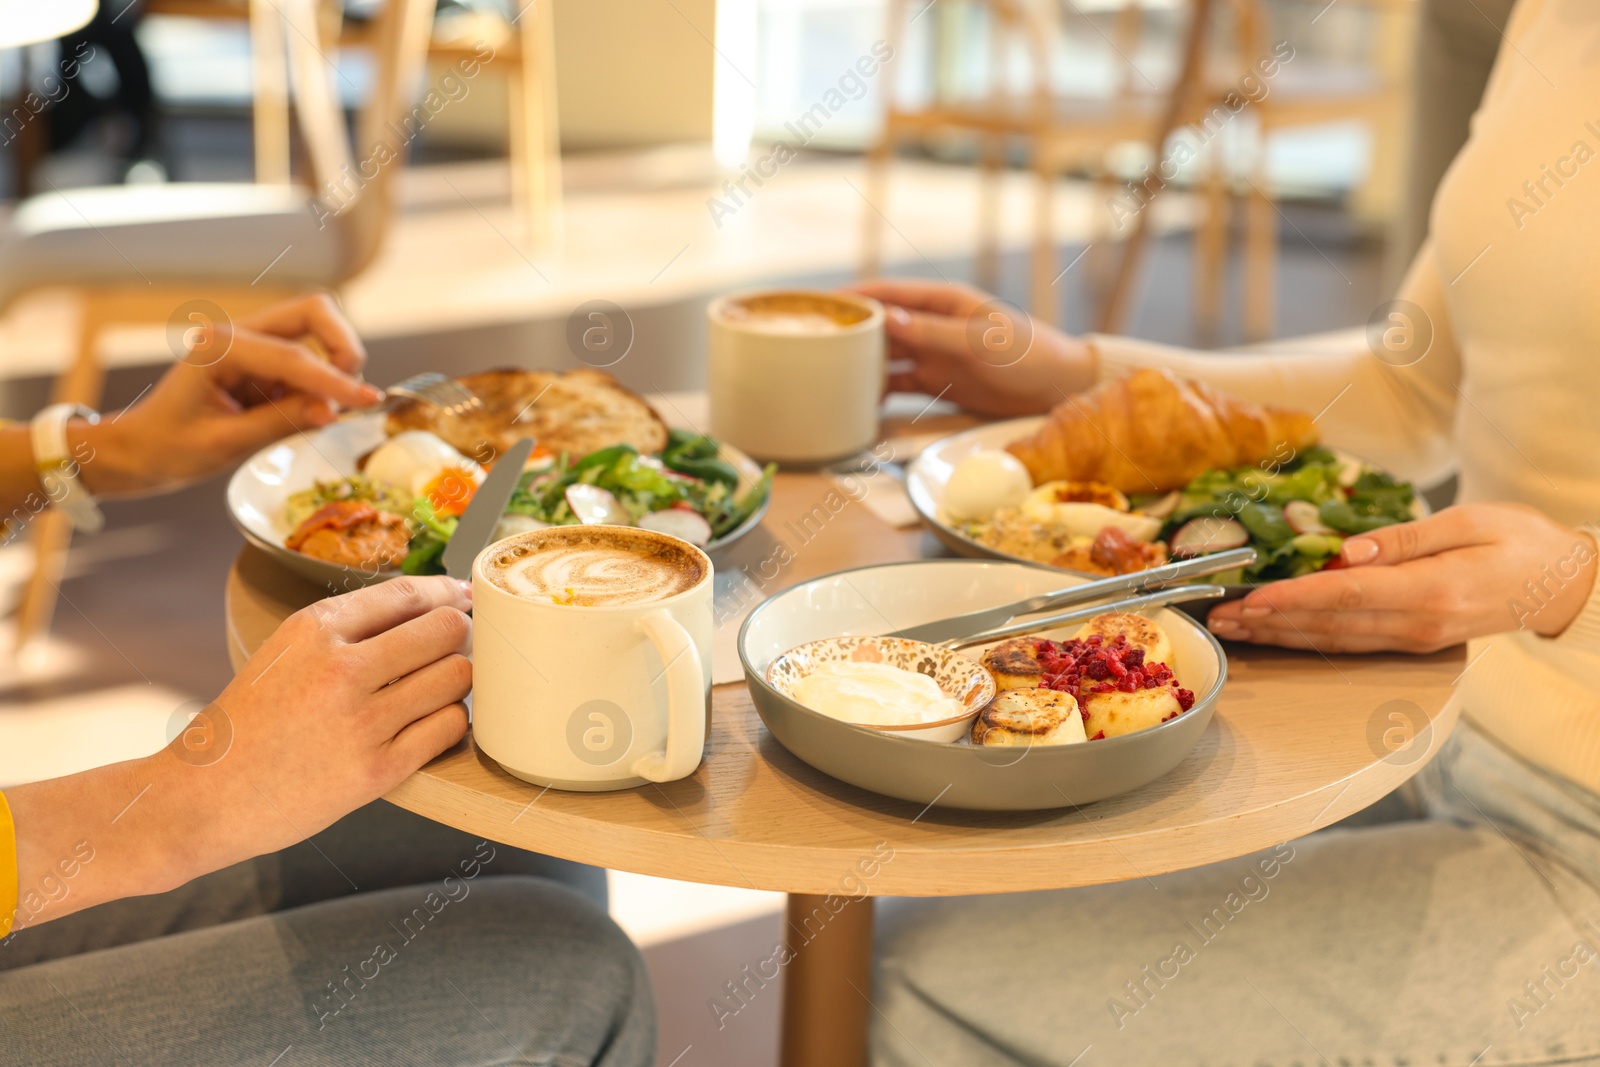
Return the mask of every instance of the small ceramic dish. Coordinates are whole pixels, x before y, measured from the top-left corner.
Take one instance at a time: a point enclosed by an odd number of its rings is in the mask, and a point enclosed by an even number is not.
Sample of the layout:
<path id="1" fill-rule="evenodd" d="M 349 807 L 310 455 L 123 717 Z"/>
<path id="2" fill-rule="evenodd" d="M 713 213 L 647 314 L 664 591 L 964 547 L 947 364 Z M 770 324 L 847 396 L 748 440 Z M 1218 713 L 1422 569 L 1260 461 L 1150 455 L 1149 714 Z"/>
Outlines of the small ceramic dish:
<path id="1" fill-rule="evenodd" d="M 997 695 L 993 676 L 977 662 L 955 651 L 919 641 L 885 637 L 859 636 L 822 639 L 791 649 L 770 663 L 765 673 L 766 683 L 776 692 L 799 703 L 795 695 L 799 682 L 826 663 L 844 661 L 881 663 L 932 677 L 944 694 L 962 704 L 962 714 L 930 722 L 902 725 L 854 724 L 872 730 L 901 737 L 948 743 L 958 740 L 968 732 L 975 717 Z"/>

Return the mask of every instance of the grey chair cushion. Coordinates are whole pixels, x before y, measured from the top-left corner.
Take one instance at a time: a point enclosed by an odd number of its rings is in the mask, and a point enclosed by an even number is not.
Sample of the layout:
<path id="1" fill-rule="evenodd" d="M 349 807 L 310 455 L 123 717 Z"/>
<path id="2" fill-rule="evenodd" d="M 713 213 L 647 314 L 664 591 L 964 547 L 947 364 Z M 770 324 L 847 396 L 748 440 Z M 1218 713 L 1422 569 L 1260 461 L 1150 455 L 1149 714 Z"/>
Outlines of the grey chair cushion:
<path id="1" fill-rule="evenodd" d="M 62 284 L 173 284 L 248 285 L 261 280 L 276 287 L 328 285 L 340 280 L 342 228 L 302 190 L 292 186 L 237 183 L 172 183 L 75 189 L 36 196 L 22 202 L 0 235 L 0 308 L 28 289 Z"/>

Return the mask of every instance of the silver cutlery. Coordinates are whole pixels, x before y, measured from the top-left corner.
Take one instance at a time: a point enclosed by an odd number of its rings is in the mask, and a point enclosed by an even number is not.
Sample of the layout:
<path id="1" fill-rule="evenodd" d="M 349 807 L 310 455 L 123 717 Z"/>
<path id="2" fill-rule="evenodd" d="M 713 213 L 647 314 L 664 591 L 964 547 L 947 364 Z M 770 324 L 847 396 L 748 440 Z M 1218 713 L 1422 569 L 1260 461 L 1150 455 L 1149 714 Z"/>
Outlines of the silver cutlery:
<path id="1" fill-rule="evenodd" d="M 396 395 L 414 398 L 439 408 L 452 417 L 458 417 L 482 407 L 481 399 L 454 378 L 438 372 L 424 372 L 407 378 L 385 390 L 386 396 Z"/>
<path id="2" fill-rule="evenodd" d="M 409 377 L 385 389 L 383 398 L 376 405 L 345 411 L 343 418 L 360 417 L 391 410 L 400 397 L 412 398 L 437 407 L 450 417 L 458 417 L 482 408 L 482 399 L 451 376 L 436 372 L 423 372 Z"/>
<path id="3" fill-rule="evenodd" d="M 1173 562 L 1130 574 L 1087 582 L 1012 603 L 906 628 L 886 635 L 938 644 L 955 637 L 1000 627 L 1019 616 L 1140 592 L 1251 565 L 1257 561 L 1256 549 L 1247 546 Z"/>
<path id="4" fill-rule="evenodd" d="M 1085 607 L 1054 615 L 1032 619 L 962 636 L 953 636 L 941 642 L 929 642 L 949 649 L 959 649 L 1086 621 L 1102 613 L 1113 612 L 1134 613 L 1194 600 L 1215 599 L 1227 595 L 1226 587 L 1218 585 L 1190 585 L 1162 589 L 1144 595 Z"/>
<path id="5" fill-rule="evenodd" d="M 503 453 L 474 493 L 443 552 L 442 559 L 448 576 L 461 580 L 470 580 L 473 561 L 482 549 L 490 543 L 493 532 L 518 484 L 526 461 L 533 447 L 533 439 L 524 436 Z"/>

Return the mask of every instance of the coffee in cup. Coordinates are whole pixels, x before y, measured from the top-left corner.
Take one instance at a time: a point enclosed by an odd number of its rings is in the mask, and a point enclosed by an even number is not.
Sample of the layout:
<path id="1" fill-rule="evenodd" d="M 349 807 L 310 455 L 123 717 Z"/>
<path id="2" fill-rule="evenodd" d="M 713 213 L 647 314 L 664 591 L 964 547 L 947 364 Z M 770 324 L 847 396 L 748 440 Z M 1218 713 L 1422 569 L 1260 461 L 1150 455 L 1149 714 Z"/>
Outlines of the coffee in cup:
<path id="1" fill-rule="evenodd" d="M 546 538 L 535 544 L 525 541 L 508 542 L 485 562 L 485 575 L 490 582 L 513 595 L 565 606 L 590 607 L 648 604 L 687 592 L 705 579 L 702 555 L 676 539 L 645 540 L 612 526 L 564 527 L 562 535 Z"/>
<path id="2" fill-rule="evenodd" d="M 840 300 L 828 294 L 801 292 L 776 292 L 731 299 L 722 305 L 722 313 L 726 321 L 749 329 L 766 333 L 797 335 L 831 334 L 846 331 L 871 317 L 871 308 Z"/>
<path id="3" fill-rule="evenodd" d="M 687 777 L 698 767 L 709 731 L 711 666 L 713 567 L 699 548 L 668 535 L 631 526 L 553 526 L 491 543 L 474 561 L 473 732 L 476 745 L 510 774 L 542 786 L 585 791 L 608 790 Z"/>
<path id="4" fill-rule="evenodd" d="M 851 293 L 795 290 L 776 290 L 732 295 L 714 300 L 708 308 L 710 433 L 761 459 L 802 464 L 817 464 L 851 456 L 877 440 L 880 405 L 886 374 L 883 307 L 872 299 Z"/>

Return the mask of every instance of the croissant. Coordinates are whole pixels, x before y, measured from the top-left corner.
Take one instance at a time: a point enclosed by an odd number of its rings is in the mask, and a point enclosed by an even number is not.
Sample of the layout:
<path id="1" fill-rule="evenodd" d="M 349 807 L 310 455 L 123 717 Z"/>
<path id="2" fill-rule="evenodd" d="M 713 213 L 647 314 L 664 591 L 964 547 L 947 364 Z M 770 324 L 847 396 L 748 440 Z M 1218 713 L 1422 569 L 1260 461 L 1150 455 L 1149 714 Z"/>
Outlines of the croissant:
<path id="1" fill-rule="evenodd" d="M 1006 446 L 1027 468 L 1035 484 L 1057 480 L 1100 481 L 1129 494 L 1177 490 L 1208 469 L 1256 464 L 1269 459 L 1285 462 L 1298 450 L 1317 443 L 1316 427 L 1307 413 L 1260 405 L 1224 394 L 1199 381 L 1183 380 L 1162 369 L 1142 369 L 1057 404 L 1037 433 Z"/>

